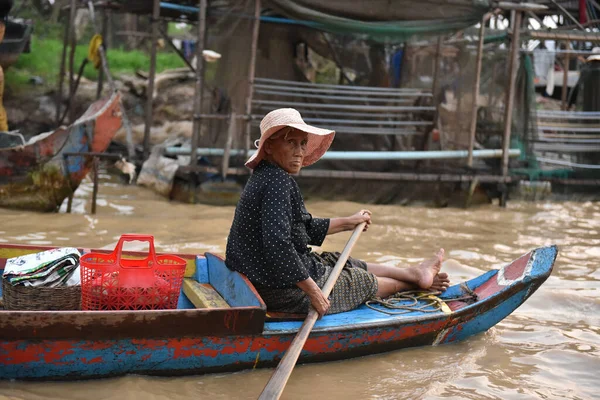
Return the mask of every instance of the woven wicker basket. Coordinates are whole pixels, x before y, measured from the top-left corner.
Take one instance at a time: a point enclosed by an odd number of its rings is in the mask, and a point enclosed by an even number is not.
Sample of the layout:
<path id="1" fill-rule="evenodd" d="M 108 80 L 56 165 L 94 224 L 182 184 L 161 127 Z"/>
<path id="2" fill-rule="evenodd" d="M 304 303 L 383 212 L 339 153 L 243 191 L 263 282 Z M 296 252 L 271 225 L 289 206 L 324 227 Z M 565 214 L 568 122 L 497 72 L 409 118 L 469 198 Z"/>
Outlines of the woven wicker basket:
<path id="1" fill-rule="evenodd" d="M 2 295 L 5 309 L 8 310 L 79 310 L 81 302 L 81 286 L 66 286 L 50 288 L 42 287 L 28 287 L 20 285 L 14 286 L 9 283 L 3 277 L 2 281 L 3 289 Z"/>

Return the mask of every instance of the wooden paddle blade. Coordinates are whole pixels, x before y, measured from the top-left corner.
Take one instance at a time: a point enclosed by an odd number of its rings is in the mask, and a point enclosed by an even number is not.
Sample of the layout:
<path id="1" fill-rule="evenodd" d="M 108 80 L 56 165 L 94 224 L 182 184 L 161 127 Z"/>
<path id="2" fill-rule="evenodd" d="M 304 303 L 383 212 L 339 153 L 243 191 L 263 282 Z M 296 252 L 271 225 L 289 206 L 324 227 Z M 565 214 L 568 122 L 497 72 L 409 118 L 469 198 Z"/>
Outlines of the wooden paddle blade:
<path id="1" fill-rule="evenodd" d="M 311 308 L 308 315 L 293 341 L 278 365 L 258 399 L 261 400 L 272 400 L 279 399 L 284 389 L 308 337 L 314 325 L 318 318 L 318 314 L 315 310 Z"/>

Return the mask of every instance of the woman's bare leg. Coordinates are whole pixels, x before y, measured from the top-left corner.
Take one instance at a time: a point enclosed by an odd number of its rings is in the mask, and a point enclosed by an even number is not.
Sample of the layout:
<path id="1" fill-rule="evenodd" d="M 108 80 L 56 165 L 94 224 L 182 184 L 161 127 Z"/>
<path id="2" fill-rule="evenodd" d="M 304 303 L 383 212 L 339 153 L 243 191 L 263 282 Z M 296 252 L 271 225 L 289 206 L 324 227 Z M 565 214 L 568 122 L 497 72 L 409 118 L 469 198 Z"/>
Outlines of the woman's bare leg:
<path id="1" fill-rule="evenodd" d="M 376 296 L 381 298 L 385 298 L 402 291 L 412 290 L 417 288 L 415 284 L 405 282 L 396 280 L 392 278 L 386 277 L 382 277 L 376 276 L 377 281 L 378 285 L 378 290 Z"/>
<path id="2" fill-rule="evenodd" d="M 445 290 L 449 283 L 448 276 L 444 273 L 440 274 L 441 263 L 444 255 L 444 250 L 440 249 L 433 258 L 423 261 L 420 265 L 404 268 L 371 263 L 367 263 L 367 270 L 375 275 L 379 278 L 390 278 L 402 284 L 410 285 L 410 288 L 415 288 L 441 290 Z M 384 281 L 384 286 L 388 286 Z M 391 285 L 394 284 L 387 282 Z"/>
<path id="3" fill-rule="evenodd" d="M 376 296 L 381 298 L 385 298 L 400 292 L 418 289 L 418 285 L 396 280 L 392 278 L 376 276 L 378 284 L 378 290 Z M 445 273 L 439 273 L 434 280 L 434 284 L 428 289 L 438 291 L 445 291 L 449 284 L 448 275 Z"/>

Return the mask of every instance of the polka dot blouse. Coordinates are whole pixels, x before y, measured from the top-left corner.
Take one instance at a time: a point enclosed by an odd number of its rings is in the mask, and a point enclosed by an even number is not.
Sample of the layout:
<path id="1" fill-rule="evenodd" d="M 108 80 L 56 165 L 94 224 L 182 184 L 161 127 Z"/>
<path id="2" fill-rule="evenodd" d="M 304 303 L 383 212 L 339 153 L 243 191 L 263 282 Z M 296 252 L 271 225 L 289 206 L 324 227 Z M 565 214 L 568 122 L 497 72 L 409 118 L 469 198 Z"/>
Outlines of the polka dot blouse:
<path id="1" fill-rule="evenodd" d="M 310 255 L 311 249 L 308 245 L 320 246 L 324 240 L 329 226 L 329 219 L 313 218 L 306 210 L 302 196 L 295 180 L 280 167 L 263 160 L 255 169 L 246 185 L 238 203 L 228 239 L 226 253 L 226 264 L 230 269 L 245 274 L 256 287 L 282 288 L 293 287 L 298 282 L 312 277 L 315 281 L 325 273 L 325 267 Z"/>

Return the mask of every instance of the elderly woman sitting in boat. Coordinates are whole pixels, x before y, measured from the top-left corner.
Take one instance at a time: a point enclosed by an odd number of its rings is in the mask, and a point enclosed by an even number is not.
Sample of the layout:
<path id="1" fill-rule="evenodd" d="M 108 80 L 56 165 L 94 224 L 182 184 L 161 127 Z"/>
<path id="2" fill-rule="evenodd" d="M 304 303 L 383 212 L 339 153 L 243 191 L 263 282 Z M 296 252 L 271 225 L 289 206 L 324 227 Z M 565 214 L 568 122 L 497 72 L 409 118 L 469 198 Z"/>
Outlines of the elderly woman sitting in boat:
<path id="1" fill-rule="evenodd" d="M 320 316 L 352 310 L 373 297 L 385 298 L 398 292 L 415 289 L 444 290 L 449 286 L 448 275 L 440 272 L 444 252 L 441 248 L 435 256 L 418 265 L 404 268 L 365 262 L 354 258 L 349 258 L 329 297 L 325 297 L 321 291 L 341 253 L 324 252 L 317 255 L 308 245 L 320 246 L 327 235 L 353 230 L 359 223 L 366 222 L 365 231 L 371 222 L 371 211 L 362 210 L 348 217 L 334 218 L 315 218 L 307 211 L 299 188 L 292 175 L 319 160 L 331 145 L 336 132 L 307 125 L 297 110 L 286 108 L 272 111 L 265 116 L 260 124 L 261 136 L 256 145 L 259 150 L 245 163 L 253 172 L 240 198 L 228 239 L 226 254 L 226 264 L 230 269 L 245 274 L 254 285 L 271 312 L 307 313 L 311 304 Z"/>

